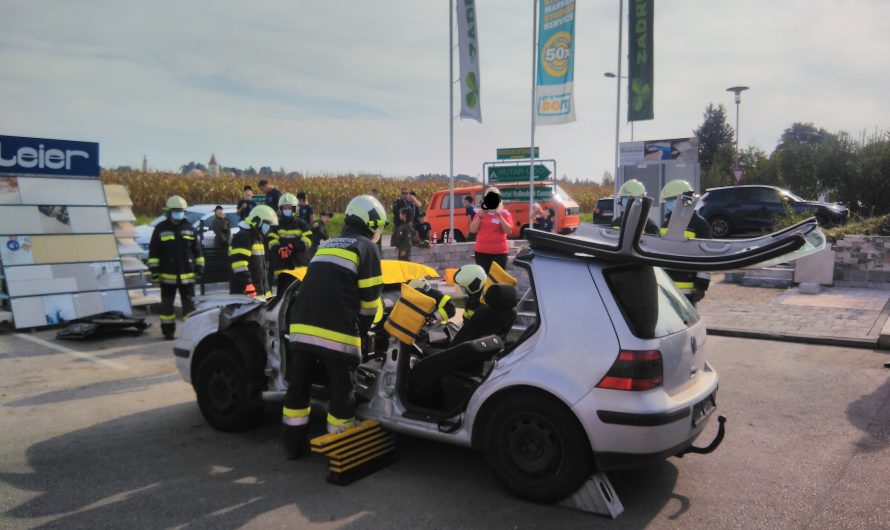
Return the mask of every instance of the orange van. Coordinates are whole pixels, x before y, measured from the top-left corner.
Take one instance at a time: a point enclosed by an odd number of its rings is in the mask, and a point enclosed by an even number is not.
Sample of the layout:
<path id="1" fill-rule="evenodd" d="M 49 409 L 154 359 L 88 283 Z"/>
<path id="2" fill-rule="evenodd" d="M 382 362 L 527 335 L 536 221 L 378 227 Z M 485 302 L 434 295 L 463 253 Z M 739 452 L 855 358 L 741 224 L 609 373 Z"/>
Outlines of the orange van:
<path id="1" fill-rule="evenodd" d="M 551 208 L 555 214 L 552 220 L 554 224 L 554 232 L 562 234 L 572 234 L 580 225 L 579 206 L 561 187 L 551 182 L 536 182 L 536 188 L 548 186 L 554 188 L 551 198 L 536 201 L 546 211 Z M 511 238 L 524 238 L 524 231 L 529 225 L 528 183 L 505 183 L 497 186 L 504 197 L 504 206 L 511 212 L 515 225 Z M 454 237 L 455 242 L 462 242 L 467 239 L 470 220 L 465 212 L 463 196 L 472 195 L 474 204 L 479 211 L 485 189 L 489 186 L 476 185 L 468 187 L 455 188 L 454 193 L 455 202 L 454 221 L 455 232 Z M 431 232 L 435 232 L 439 243 L 450 228 L 450 190 L 446 189 L 433 193 L 426 208 L 427 220 L 431 226 Z M 512 189 L 517 190 L 512 194 L 524 196 L 523 200 L 511 200 L 506 198 Z"/>

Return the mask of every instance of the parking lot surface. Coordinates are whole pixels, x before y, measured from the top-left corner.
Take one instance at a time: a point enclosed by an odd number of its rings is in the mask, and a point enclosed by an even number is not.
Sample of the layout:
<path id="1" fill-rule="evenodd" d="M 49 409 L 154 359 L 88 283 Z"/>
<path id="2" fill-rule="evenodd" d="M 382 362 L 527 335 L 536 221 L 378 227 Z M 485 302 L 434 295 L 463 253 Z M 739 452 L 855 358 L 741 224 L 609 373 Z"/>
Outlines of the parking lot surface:
<path id="1" fill-rule="evenodd" d="M 478 452 L 406 437 L 399 437 L 400 462 L 346 488 L 326 484 L 326 462 L 319 456 L 288 463 L 279 445 L 277 412 L 271 407 L 261 428 L 235 435 L 210 429 L 198 411 L 192 390 L 176 373 L 170 343 L 160 340 L 157 324 L 141 337 L 121 336 L 90 342 L 57 342 L 52 331 L 0 334 L 0 528 L 744 528 L 890 528 L 890 385 L 887 354 L 867 350 L 717 337 L 708 338 L 708 355 L 721 377 L 717 412 L 728 416 L 726 441 L 712 454 L 672 458 L 652 467 L 608 474 L 626 510 L 617 520 L 515 499 L 499 486 Z M 717 429 L 713 420 L 697 444 L 705 445 Z"/>

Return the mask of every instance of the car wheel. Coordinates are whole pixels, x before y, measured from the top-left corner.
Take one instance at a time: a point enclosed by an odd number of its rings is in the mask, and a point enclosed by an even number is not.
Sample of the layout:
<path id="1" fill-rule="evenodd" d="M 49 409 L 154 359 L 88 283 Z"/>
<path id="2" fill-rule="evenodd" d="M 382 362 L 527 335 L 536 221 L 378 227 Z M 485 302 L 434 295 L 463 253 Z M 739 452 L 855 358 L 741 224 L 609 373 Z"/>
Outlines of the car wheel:
<path id="1" fill-rule="evenodd" d="M 590 446 L 586 435 L 571 412 L 560 402 L 537 395 L 515 396 L 499 405 L 491 414 L 485 427 L 484 450 L 488 464 L 492 467 L 499 481 L 511 492 L 521 498 L 535 502 L 548 503 L 563 499 L 578 489 L 592 471 Z"/>
<path id="2" fill-rule="evenodd" d="M 727 237 L 731 232 L 731 226 L 727 218 L 721 217 L 715 217 L 710 222 L 712 237 L 718 239 Z"/>
<path id="3" fill-rule="evenodd" d="M 262 405 L 252 405 L 251 397 L 248 393 L 248 375 L 240 359 L 231 350 L 221 349 L 210 353 L 199 363 L 195 387 L 199 407 L 206 420 L 214 427 L 223 431 L 242 431 L 256 424 L 262 417 L 263 409 Z"/>

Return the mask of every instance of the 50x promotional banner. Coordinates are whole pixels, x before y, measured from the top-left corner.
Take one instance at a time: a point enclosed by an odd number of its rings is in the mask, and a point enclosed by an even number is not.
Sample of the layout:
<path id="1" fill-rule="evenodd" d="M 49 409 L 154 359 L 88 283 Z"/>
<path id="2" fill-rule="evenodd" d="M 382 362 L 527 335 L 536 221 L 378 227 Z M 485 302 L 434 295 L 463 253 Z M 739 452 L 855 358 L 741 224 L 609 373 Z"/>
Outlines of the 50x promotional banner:
<path id="1" fill-rule="evenodd" d="M 654 62 L 653 27 L 654 21 L 653 6 L 654 0 L 632 0 L 629 7 L 629 32 L 628 117 L 628 121 L 637 121 L 654 119 L 653 101 L 654 93 Z"/>
<path id="2" fill-rule="evenodd" d="M 573 68 L 575 0 L 541 0 L 539 17 L 537 75 L 535 106 L 535 124 L 540 125 L 562 124 L 575 121 L 575 114 L 573 96 Z"/>
<path id="3" fill-rule="evenodd" d="M 475 5 L 475 0 L 457 0 L 458 34 L 458 39 L 460 54 L 461 118 L 473 119 L 481 123 L 480 81 L 479 62 L 479 49 Z"/>

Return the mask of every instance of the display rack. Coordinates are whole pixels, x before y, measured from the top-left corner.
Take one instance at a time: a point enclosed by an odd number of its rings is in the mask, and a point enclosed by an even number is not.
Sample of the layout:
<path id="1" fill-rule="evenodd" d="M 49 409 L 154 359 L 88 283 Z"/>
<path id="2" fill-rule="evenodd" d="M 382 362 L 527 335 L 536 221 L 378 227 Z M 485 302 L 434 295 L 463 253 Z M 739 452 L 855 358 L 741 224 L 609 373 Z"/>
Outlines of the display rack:
<path id="1" fill-rule="evenodd" d="M 135 307 L 159 303 L 159 297 L 147 295 L 146 289 L 151 285 L 149 281 L 148 270 L 142 259 L 145 252 L 136 241 L 135 223 L 136 218 L 132 211 L 133 203 L 125 186 L 107 183 L 104 187 L 114 234 L 117 241 L 117 248 L 121 258 L 124 279 L 131 305 Z"/>

